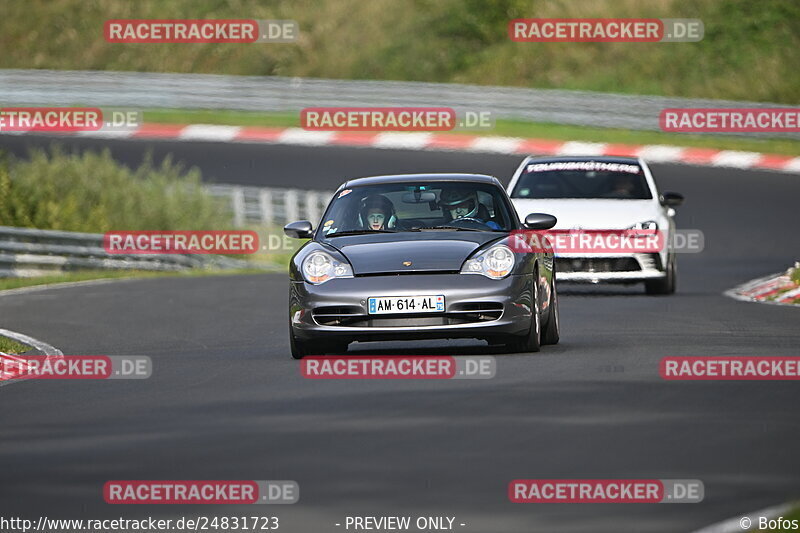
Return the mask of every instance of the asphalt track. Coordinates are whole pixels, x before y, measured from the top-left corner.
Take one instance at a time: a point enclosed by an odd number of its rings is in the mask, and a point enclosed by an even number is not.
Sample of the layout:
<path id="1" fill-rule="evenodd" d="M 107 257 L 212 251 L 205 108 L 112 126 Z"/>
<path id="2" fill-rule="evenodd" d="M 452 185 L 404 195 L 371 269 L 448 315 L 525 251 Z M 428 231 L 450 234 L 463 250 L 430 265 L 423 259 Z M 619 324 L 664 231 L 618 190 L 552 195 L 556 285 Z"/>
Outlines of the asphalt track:
<path id="1" fill-rule="evenodd" d="M 497 377 L 486 381 L 309 381 L 300 377 L 298 363 L 290 359 L 286 329 L 287 282 L 283 275 L 143 280 L 0 296 L 0 326 L 47 341 L 67 354 L 149 355 L 154 361 L 154 377 L 145 381 L 27 381 L 0 388 L 0 516 L 67 518 L 276 514 L 284 532 L 340 531 L 345 515 L 455 515 L 457 530 L 467 532 L 688 532 L 716 521 L 800 497 L 799 416 L 800 388 L 796 382 L 664 382 L 658 376 L 658 361 L 666 355 L 800 356 L 800 309 L 735 302 L 720 292 L 750 278 L 785 269 L 800 248 L 797 217 L 800 177 L 790 174 L 653 164 L 661 189 L 680 191 L 688 198 L 677 218 L 679 227 L 704 230 L 706 251 L 679 257 L 679 292 L 671 297 L 646 297 L 639 288 L 570 288 L 562 284 L 562 342 L 535 355 L 497 355 Z M 324 147 L 72 139 L 61 142 L 75 149 L 108 146 L 117 160 L 136 165 L 146 150 L 200 167 L 210 181 L 259 185 L 332 188 L 348 177 L 385 173 L 439 171 L 491 173 L 506 180 L 520 160 L 518 156 Z M 290 506 L 110 506 L 102 501 L 102 485 L 111 479 L 293 479 L 301 485 L 300 503 Z M 509 504 L 507 482 L 517 478 L 693 478 L 703 480 L 707 497 L 700 504 Z M 481 354 L 486 345 L 466 340 L 351 345 L 351 352 L 363 354 Z M 0 136 L 0 146 L 21 155 L 28 146 L 52 143 L 47 137 Z"/>

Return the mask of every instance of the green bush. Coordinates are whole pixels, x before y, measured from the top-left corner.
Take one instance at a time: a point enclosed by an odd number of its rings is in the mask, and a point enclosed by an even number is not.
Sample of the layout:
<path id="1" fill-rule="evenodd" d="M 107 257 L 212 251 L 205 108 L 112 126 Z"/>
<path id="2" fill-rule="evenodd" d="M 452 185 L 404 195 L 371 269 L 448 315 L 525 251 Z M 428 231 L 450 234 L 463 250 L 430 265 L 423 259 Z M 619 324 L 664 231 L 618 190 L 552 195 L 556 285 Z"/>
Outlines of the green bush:
<path id="1" fill-rule="evenodd" d="M 114 161 L 109 151 L 68 154 L 57 146 L 49 151 L 33 150 L 25 161 L 5 156 L 0 162 L 0 225 L 87 232 L 97 232 L 133 230 L 199 230 L 226 229 L 231 227 L 231 217 L 223 202 L 209 195 L 202 187 L 199 170 L 193 169 L 188 171 L 168 158 L 156 167 L 149 156 L 135 171 Z"/>

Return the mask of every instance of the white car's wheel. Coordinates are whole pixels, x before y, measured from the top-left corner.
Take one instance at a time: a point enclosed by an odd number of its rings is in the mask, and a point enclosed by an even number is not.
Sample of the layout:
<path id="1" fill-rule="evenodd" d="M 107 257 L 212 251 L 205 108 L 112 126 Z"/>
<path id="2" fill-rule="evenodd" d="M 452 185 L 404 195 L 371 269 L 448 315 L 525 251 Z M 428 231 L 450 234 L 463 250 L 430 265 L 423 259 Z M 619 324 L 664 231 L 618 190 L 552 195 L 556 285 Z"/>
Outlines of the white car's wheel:
<path id="1" fill-rule="evenodd" d="M 669 255 L 665 278 L 645 281 L 645 286 L 646 294 L 651 295 L 663 295 L 674 294 L 676 287 L 677 267 L 674 254 Z"/>

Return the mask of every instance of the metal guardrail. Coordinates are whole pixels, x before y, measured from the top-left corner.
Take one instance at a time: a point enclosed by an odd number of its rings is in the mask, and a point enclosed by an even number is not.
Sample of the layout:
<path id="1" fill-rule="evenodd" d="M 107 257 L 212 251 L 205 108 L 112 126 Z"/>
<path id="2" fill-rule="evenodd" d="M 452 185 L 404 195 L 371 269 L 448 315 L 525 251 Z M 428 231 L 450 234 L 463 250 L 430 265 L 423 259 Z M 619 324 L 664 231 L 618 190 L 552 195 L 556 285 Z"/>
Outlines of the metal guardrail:
<path id="1" fill-rule="evenodd" d="M 178 271 L 196 268 L 240 268 L 248 266 L 247 262 L 225 257 L 205 255 L 159 254 L 136 255 L 132 254 L 108 254 L 103 247 L 103 234 L 58 231 L 0 226 L 0 277 L 26 277 L 82 269 L 105 270 L 132 269 L 158 271 Z"/>
<path id="2" fill-rule="evenodd" d="M 217 185 L 213 185 L 206 188 L 213 196 L 229 199 L 234 226 L 239 227 L 256 225 L 268 227 L 283 226 L 288 223 L 299 220 L 310 220 L 316 226 L 332 196 L 334 191 L 325 191 Z"/>
<path id="3" fill-rule="evenodd" d="M 646 130 L 659 130 L 658 117 L 663 108 L 789 107 L 770 103 L 615 94 L 594 92 L 417 82 L 335 80 L 300 78 L 127 72 L 20 70 L 0 70 L 0 105 L 89 105 L 99 107 L 231 109 L 257 111 L 294 111 L 313 106 L 447 106 L 459 111 L 490 111 L 495 118 L 516 118 L 550 123 Z M 797 133 L 744 133 L 727 135 L 800 137 Z"/>

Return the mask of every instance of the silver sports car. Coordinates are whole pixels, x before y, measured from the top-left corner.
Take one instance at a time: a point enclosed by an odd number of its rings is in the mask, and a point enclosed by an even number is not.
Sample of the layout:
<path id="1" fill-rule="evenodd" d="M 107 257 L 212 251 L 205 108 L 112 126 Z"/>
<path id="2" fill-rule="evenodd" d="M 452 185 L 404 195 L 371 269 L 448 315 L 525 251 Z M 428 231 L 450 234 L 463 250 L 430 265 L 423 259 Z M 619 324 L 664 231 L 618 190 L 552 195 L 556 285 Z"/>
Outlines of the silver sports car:
<path id="1" fill-rule="evenodd" d="M 505 345 L 512 352 L 536 352 L 542 344 L 556 344 L 559 339 L 558 301 L 552 253 L 521 250 L 510 242 L 515 230 L 543 230 L 553 227 L 557 220 L 551 215 L 531 213 L 522 225 L 504 189 L 496 177 L 453 173 L 369 177 L 347 181 L 336 191 L 316 231 L 308 220 L 291 223 L 283 229 L 288 236 L 310 240 L 291 258 L 289 330 L 293 358 L 346 351 L 349 342 L 438 338 L 477 338 Z"/>

